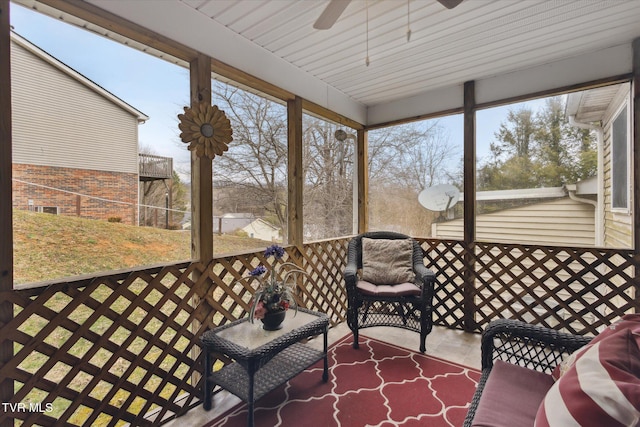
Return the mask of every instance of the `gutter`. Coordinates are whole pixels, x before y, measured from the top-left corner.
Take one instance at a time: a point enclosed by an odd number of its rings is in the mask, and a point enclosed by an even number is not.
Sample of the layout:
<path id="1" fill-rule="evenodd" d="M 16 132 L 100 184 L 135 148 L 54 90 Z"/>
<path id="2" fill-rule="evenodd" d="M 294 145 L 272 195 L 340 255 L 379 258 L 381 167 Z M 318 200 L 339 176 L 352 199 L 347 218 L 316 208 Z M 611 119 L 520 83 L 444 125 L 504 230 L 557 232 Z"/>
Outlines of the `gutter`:
<path id="1" fill-rule="evenodd" d="M 574 184 L 573 189 L 567 188 L 571 199 L 582 202 L 591 204 L 595 206 L 595 244 L 598 248 L 604 246 L 604 173 L 603 169 L 604 161 L 604 151 L 603 146 L 604 134 L 601 122 L 596 125 L 589 123 L 578 122 L 573 114 L 568 117 L 570 125 L 582 129 L 594 130 L 597 135 L 597 193 L 596 202 L 590 200 L 577 197 L 575 193 L 577 188 Z"/>

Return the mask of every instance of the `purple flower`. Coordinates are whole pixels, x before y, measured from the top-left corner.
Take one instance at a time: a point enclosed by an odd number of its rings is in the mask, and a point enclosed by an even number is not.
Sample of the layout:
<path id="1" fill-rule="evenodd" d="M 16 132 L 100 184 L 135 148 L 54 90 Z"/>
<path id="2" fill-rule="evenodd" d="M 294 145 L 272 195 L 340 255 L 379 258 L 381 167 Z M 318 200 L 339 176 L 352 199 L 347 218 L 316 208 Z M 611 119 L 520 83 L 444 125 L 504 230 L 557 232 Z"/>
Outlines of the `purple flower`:
<path id="1" fill-rule="evenodd" d="M 265 267 L 261 265 L 250 271 L 249 275 L 252 276 L 259 276 L 263 274 L 267 271 Z"/>
<path id="2" fill-rule="evenodd" d="M 273 256 L 277 259 L 279 259 L 283 258 L 285 252 L 283 248 L 277 245 L 272 245 L 266 249 L 264 254 L 267 258 L 269 256 Z"/>

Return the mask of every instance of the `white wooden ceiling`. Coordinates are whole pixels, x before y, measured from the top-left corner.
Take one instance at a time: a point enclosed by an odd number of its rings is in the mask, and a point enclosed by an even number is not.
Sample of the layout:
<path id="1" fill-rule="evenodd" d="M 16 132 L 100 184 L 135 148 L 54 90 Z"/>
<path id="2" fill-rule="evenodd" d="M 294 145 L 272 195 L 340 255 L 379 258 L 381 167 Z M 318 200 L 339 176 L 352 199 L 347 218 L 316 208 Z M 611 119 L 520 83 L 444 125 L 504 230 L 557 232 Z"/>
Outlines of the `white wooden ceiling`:
<path id="1" fill-rule="evenodd" d="M 463 82 L 471 80 L 498 79 L 490 89 L 498 96 L 509 96 L 515 91 L 500 93 L 506 85 L 522 86 L 522 80 L 500 79 L 521 70 L 544 70 L 547 65 L 577 57 L 588 57 L 624 45 L 622 61 L 619 54 L 585 62 L 576 61 L 573 66 L 580 79 L 588 79 L 614 72 L 630 70 L 631 40 L 640 37 L 640 0 L 466 0 L 450 11 L 434 0 L 352 0 L 334 26 L 328 30 L 315 30 L 312 25 L 327 5 L 328 0 L 119 0 L 85 0 L 97 6 L 180 42 L 253 75 L 363 123 L 371 123 L 428 112 L 427 104 L 452 87 L 456 99 L 431 108 L 459 107 Z M 558 74 L 558 85 L 573 82 L 563 74 L 549 71 L 547 80 Z M 588 75 L 593 62 L 609 69 Z M 364 65 L 367 54 L 367 24 L 369 66 Z M 617 68 L 608 62 L 626 62 Z M 419 103 L 409 101 L 422 93 Z M 418 104 L 423 111 L 411 111 Z M 530 81 L 538 78 L 534 75 L 526 78 Z M 408 26 L 412 37 L 407 41 Z"/>
<path id="2" fill-rule="evenodd" d="M 353 0 L 331 30 L 315 30 L 312 25 L 326 5 L 327 1 L 249 0 L 183 0 L 185 4 L 255 44 L 325 82 L 365 105 L 381 103 L 438 88 L 548 62 L 629 41 L 640 35 L 640 1 L 540 0 L 466 0 L 450 11 L 434 0 Z M 369 19 L 369 67 L 365 65 L 367 3 Z M 410 42 L 406 37 L 408 24 L 411 30 Z"/>

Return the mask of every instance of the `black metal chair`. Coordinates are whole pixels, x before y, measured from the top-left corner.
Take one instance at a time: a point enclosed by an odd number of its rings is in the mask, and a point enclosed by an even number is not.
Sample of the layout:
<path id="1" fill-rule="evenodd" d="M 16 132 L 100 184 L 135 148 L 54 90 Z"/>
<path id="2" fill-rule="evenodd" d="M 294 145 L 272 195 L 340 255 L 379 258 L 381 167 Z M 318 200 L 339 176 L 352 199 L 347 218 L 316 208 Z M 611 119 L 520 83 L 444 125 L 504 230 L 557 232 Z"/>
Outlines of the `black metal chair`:
<path id="1" fill-rule="evenodd" d="M 435 274 L 424 265 L 423 252 L 419 244 L 413 239 L 403 234 L 392 232 L 381 231 L 361 234 L 349 241 L 347 266 L 344 271 L 348 300 L 347 323 L 354 336 L 353 348 L 358 349 L 359 329 L 375 326 L 393 326 L 415 331 L 420 333 L 420 352 L 425 352 L 425 339 L 432 329 L 432 305 L 435 281 Z M 366 241 L 367 248 L 387 247 L 393 251 L 401 246 L 404 250 L 408 247 L 411 278 L 407 280 L 403 277 L 393 283 L 371 283 L 367 268 L 368 261 L 365 257 L 365 266 L 363 270 L 363 238 L 376 240 Z M 387 268 L 394 270 L 396 266 L 396 254 L 393 253 Z M 366 249 L 372 258 L 381 256 L 373 249 Z M 393 242 L 400 240 L 405 242 Z"/>

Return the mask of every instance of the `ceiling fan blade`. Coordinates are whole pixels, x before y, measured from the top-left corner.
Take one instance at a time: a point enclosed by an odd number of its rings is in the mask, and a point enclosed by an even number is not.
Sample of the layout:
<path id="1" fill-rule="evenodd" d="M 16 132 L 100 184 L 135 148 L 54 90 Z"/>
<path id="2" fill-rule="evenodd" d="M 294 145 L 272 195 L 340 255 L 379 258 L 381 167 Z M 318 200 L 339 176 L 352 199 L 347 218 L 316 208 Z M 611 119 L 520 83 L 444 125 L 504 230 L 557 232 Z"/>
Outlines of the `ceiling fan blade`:
<path id="1" fill-rule="evenodd" d="M 349 4 L 351 0 L 330 0 L 329 4 L 315 22 L 313 28 L 322 30 L 331 28 L 335 23 Z"/>
<path id="2" fill-rule="evenodd" d="M 462 2 L 464 0 L 436 0 L 444 6 L 449 9 L 453 9 L 454 8 Z"/>

